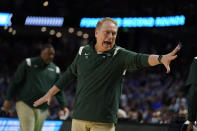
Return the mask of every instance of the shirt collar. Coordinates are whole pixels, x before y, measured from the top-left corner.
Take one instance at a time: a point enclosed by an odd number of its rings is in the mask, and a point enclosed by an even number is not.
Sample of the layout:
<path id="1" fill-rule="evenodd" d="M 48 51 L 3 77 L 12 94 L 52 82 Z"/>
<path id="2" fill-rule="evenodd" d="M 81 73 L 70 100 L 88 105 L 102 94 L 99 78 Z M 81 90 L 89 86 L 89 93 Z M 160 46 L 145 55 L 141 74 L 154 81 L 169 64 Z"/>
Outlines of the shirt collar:
<path id="1" fill-rule="evenodd" d="M 39 55 L 38 60 L 38 65 L 42 67 L 44 67 L 48 66 L 51 62 L 48 64 L 47 65 Z"/>

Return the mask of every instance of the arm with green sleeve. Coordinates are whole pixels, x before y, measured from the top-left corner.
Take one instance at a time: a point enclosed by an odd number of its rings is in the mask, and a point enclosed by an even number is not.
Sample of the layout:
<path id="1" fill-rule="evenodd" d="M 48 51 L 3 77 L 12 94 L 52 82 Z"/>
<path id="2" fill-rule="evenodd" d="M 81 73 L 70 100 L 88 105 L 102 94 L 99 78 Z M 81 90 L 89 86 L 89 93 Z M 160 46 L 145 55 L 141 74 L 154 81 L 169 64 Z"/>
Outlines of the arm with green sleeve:
<path id="1" fill-rule="evenodd" d="M 133 70 L 140 69 L 144 67 L 154 66 L 160 64 L 158 60 L 158 57 L 160 56 L 156 55 L 150 55 L 146 54 L 138 53 L 123 49 L 121 60 L 122 58 L 124 65 L 127 70 Z"/>
<path id="2" fill-rule="evenodd" d="M 149 55 L 137 53 L 123 49 L 122 56 L 121 55 L 121 60 L 123 60 L 124 68 L 127 70 L 134 70 L 149 66 L 150 66 L 148 62 Z"/>
<path id="3" fill-rule="evenodd" d="M 196 103 L 197 97 L 197 58 L 195 58 L 192 63 L 191 65 L 189 74 L 187 80 L 186 84 L 187 86 L 188 84 L 187 89 L 189 85 L 190 88 L 189 87 L 188 100 L 188 119 L 191 123 L 192 122 L 196 121 L 197 113 L 197 107 Z"/>
<path id="4" fill-rule="evenodd" d="M 46 102 L 47 102 L 48 105 L 50 105 L 50 102 L 53 96 L 61 90 L 66 87 L 74 80 L 77 78 L 77 62 L 79 55 L 77 55 L 74 60 L 73 62 L 67 69 L 60 78 L 55 84 L 44 96 L 39 99 L 40 100 L 35 101 L 33 106 L 36 107 Z"/>
<path id="5" fill-rule="evenodd" d="M 77 78 L 77 61 L 79 56 L 78 53 L 73 62 L 67 69 L 63 74 L 61 78 L 55 83 L 56 87 L 59 87 L 57 88 L 62 89 L 68 86 L 71 82 Z"/>
<path id="6" fill-rule="evenodd" d="M 22 85 L 23 79 L 24 81 L 26 75 L 26 71 L 27 65 L 25 61 L 23 61 L 18 67 L 8 87 L 6 98 L 6 100 L 4 101 L 2 109 L 7 112 L 9 111 L 11 104 L 11 102 L 10 102 L 13 98 L 15 94 L 14 94 L 17 89 L 17 87 L 18 89 L 21 83 Z"/>
<path id="7" fill-rule="evenodd" d="M 162 54 L 160 58 L 160 55 L 148 55 L 144 54 L 136 53 L 129 51 L 125 51 L 127 55 L 125 58 L 128 60 L 125 60 L 126 69 L 129 69 L 130 67 L 136 69 L 143 67 L 150 66 L 155 66 L 159 64 L 163 64 L 165 67 L 167 71 L 168 74 L 170 71 L 170 65 L 171 61 L 177 58 L 177 57 L 176 53 L 180 50 L 181 46 L 179 44 L 173 51 L 167 54 L 163 55 Z"/>
<path id="8" fill-rule="evenodd" d="M 26 70 L 27 66 L 26 61 L 23 61 L 18 67 L 8 87 L 6 98 L 6 100 L 10 100 L 13 99 L 14 95 L 15 92 L 20 85 L 18 84 L 22 84 L 22 83 L 25 78 L 26 74 Z"/>
<path id="9" fill-rule="evenodd" d="M 63 90 L 59 91 L 61 92 L 58 92 L 55 96 L 59 103 L 61 109 L 64 109 L 62 108 L 66 107 L 66 100 Z M 57 81 L 60 77 L 60 73 L 58 73 L 57 77 Z"/>

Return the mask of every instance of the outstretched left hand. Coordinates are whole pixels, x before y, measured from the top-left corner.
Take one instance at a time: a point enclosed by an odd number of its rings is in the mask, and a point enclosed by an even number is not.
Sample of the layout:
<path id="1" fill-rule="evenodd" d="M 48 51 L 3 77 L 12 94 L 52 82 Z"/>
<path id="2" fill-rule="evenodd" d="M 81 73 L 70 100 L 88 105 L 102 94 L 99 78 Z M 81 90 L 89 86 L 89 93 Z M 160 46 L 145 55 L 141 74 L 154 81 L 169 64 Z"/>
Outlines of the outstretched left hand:
<path id="1" fill-rule="evenodd" d="M 176 53 L 181 49 L 181 45 L 177 45 L 177 47 L 171 52 L 165 55 L 163 55 L 163 57 L 161 59 L 161 63 L 164 64 L 164 65 L 167 70 L 166 74 L 167 73 L 171 72 L 170 71 L 170 65 L 171 61 L 177 58 L 177 57 Z"/>

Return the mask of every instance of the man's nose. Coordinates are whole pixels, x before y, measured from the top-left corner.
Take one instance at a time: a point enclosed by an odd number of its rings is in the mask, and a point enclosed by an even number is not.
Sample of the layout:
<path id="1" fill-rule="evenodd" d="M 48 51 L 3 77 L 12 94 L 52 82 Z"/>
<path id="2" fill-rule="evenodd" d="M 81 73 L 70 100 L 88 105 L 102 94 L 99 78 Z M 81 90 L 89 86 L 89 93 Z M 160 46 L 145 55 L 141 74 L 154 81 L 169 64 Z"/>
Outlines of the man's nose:
<path id="1" fill-rule="evenodd" d="M 112 33 L 109 33 L 108 36 L 109 39 L 110 37 L 110 41 L 111 40 L 113 36 Z"/>
<path id="2" fill-rule="evenodd" d="M 49 58 L 52 59 L 54 58 L 54 55 L 50 55 Z"/>

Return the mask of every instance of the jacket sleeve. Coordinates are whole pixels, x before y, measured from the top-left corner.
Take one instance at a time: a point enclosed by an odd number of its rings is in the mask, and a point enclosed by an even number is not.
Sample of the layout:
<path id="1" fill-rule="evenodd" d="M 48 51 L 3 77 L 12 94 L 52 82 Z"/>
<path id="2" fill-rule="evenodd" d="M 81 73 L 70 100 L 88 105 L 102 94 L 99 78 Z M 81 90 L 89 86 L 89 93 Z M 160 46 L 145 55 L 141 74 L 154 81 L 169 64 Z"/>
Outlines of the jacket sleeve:
<path id="1" fill-rule="evenodd" d="M 192 63 L 190 69 L 189 75 L 188 76 L 188 80 L 187 78 L 185 89 L 186 87 L 189 88 L 188 99 L 188 120 L 192 122 L 194 122 L 196 120 L 197 114 L 197 107 L 196 103 L 197 97 L 197 59 L 195 58 Z"/>
<path id="2" fill-rule="evenodd" d="M 182 87 L 181 85 L 180 91 L 186 93 L 184 94 L 188 94 L 188 92 L 191 87 L 191 85 L 197 85 L 197 78 L 196 80 L 197 76 L 197 72 L 196 74 L 197 70 L 197 60 L 194 59 L 191 65 L 190 66 L 190 70 L 188 74 L 188 76 L 184 85 Z"/>
<path id="3" fill-rule="evenodd" d="M 71 82 L 77 78 L 77 62 L 79 57 L 78 53 L 73 62 L 67 69 L 60 78 L 55 84 L 59 89 L 62 89 L 68 86 Z"/>
<path id="4" fill-rule="evenodd" d="M 148 59 L 149 55 L 145 54 L 138 53 L 126 50 L 127 49 L 122 49 L 121 53 L 120 51 L 121 55 L 121 58 L 124 68 L 130 70 L 134 70 L 149 66 L 150 66 L 148 62 Z"/>
<path id="5" fill-rule="evenodd" d="M 193 89 L 190 94 L 189 92 L 188 101 L 188 119 L 191 123 L 192 122 L 196 121 L 197 113 L 197 107 L 196 103 L 197 99 L 197 92 L 195 91 L 194 93 Z M 193 88 L 193 85 L 192 85 L 190 89 Z M 195 86 L 194 88 L 196 88 Z"/>
<path id="6" fill-rule="evenodd" d="M 66 98 L 63 90 L 62 90 L 55 95 L 55 96 L 59 103 L 61 109 L 64 109 L 62 108 L 66 107 Z"/>
<path id="7" fill-rule="evenodd" d="M 196 80 L 197 76 L 197 59 L 195 58 L 192 63 L 190 67 L 190 69 L 188 77 L 185 85 L 188 86 L 188 85 L 197 84 L 197 78 Z"/>
<path id="8" fill-rule="evenodd" d="M 27 66 L 26 61 L 23 61 L 18 67 L 8 87 L 6 98 L 6 100 L 10 100 L 13 99 L 13 98 L 15 94 L 14 94 L 16 91 L 19 86 L 20 88 L 20 84 L 22 84 L 22 83 L 25 78 L 26 74 L 26 70 Z"/>
<path id="9" fill-rule="evenodd" d="M 62 90 L 55 95 L 55 96 L 59 103 L 61 109 L 64 109 L 62 108 L 66 107 L 66 98 L 63 90 Z M 60 71 L 57 76 L 57 81 L 60 77 Z"/>

